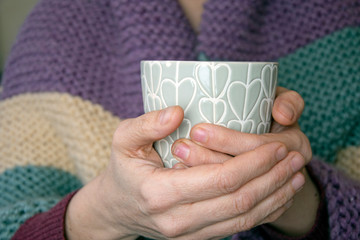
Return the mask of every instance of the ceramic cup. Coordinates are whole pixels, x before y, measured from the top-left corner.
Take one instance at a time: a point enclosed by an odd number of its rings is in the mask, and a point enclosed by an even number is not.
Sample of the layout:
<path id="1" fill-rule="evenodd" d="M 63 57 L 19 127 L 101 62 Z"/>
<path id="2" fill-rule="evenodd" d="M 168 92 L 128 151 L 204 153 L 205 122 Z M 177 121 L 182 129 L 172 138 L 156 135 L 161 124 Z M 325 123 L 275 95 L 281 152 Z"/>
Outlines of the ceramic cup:
<path id="1" fill-rule="evenodd" d="M 170 135 L 154 144 L 156 150 L 164 162 L 165 167 L 171 167 L 178 162 L 171 154 L 171 146 L 178 138 L 189 138 L 190 128 L 199 123 L 212 123 L 244 132 L 260 134 L 269 132 L 271 123 L 271 113 L 277 84 L 278 64 L 274 62 L 214 62 L 192 61 L 141 61 L 141 77 L 144 107 L 145 112 L 159 110 L 170 106 L 179 105 L 184 109 L 184 119 L 180 127 Z"/>

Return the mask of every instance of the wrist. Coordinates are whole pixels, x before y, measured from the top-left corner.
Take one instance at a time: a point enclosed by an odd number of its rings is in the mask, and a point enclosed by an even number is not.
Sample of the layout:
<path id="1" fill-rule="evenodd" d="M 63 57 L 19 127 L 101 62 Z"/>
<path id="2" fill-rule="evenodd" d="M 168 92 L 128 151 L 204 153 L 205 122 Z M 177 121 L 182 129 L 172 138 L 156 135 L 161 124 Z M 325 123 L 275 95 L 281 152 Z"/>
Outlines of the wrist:
<path id="1" fill-rule="evenodd" d="M 132 233 L 119 223 L 119 224 L 112 220 L 112 216 L 111 207 L 107 207 L 105 200 L 108 196 L 102 196 L 104 192 L 101 183 L 103 177 L 99 176 L 78 191 L 71 200 L 67 208 L 65 218 L 65 234 L 68 240 L 79 239 L 120 239 L 129 240 L 136 239 L 138 236 Z"/>

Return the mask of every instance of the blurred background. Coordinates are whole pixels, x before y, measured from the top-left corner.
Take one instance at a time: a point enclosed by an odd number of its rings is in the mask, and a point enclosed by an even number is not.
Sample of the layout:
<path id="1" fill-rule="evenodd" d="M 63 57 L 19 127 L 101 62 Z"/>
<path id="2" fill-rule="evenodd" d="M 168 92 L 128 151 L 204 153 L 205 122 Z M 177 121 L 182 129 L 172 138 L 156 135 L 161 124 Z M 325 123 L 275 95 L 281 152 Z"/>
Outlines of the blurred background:
<path id="1" fill-rule="evenodd" d="M 9 53 L 12 45 L 21 26 L 26 17 L 30 11 L 35 5 L 39 0 L 0 0 L 0 81 L 1 83 L 1 78 L 6 60 Z"/>

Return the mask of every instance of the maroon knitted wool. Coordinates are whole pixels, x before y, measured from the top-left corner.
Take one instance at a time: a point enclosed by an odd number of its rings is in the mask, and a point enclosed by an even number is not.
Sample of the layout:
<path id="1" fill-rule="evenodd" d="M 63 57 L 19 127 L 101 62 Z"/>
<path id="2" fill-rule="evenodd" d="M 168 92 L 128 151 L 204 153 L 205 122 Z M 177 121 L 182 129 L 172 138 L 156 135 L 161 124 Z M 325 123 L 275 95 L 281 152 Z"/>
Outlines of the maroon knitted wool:
<path id="1" fill-rule="evenodd" d="M 47 212 L 38 214 L 27 220 L 20 228 L 12 238 L 12 240 L 41 240 L 39 239 L 64 240 L 65 238 L 65 233 L 64 229 L 66 209 L 71 199 L 75 194 L 77 192 L 73 192 L 65 197 L 65 198 Z"/>

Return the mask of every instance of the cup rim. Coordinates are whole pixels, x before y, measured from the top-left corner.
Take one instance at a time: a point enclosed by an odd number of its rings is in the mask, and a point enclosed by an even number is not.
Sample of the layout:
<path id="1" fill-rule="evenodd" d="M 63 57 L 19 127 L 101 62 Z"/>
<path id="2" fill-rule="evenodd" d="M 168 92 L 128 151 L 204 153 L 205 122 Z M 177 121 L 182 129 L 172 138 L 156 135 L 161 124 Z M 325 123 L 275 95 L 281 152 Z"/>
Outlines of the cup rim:
<path id="1" fill-rule="evenodd" d="M 156 62 L 173 63 L 178 63 L 176 62 L 183 63 L 221 63 L 230 63 L 243 64 L 247 64 L 251 63 L 256 64 L 278 64 L 278 62 L 274 61 L 275 62 L 268 61 L 270 62 L 262 61 L 204 61 L 188 60 L 141 60 L 140 63 L 152 62 Z"/>

